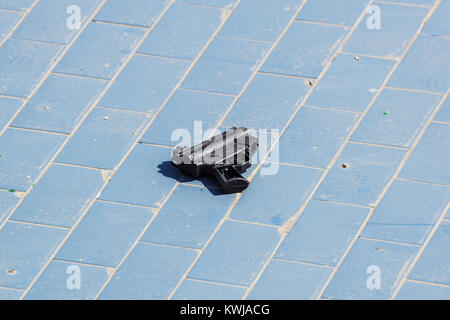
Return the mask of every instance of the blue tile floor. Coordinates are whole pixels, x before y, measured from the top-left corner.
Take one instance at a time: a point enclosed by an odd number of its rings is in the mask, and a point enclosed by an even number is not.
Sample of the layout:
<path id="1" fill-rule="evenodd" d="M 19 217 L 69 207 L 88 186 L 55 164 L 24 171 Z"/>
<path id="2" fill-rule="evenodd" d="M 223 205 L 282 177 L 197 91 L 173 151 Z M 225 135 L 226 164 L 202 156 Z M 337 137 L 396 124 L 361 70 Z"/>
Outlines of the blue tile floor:
<path id="1" fill-rule="evenodd" d="M 450 299 L 450 97 L 450 37 L 448 0 L 151 0 L 135 0 L 132 5 L 120 0 L 0 0 L 0 299 Z M 211 178 L 196 180 L 184 176 L 170 164 L 171 150 L 179 143 L 190 145 L 211 135 L 213 131 L 235 126 L 246 126 L 258 133 L 260 147 L 252 168 L 244 175 L 253 182 L 243 194 L 223 194 Z"/>

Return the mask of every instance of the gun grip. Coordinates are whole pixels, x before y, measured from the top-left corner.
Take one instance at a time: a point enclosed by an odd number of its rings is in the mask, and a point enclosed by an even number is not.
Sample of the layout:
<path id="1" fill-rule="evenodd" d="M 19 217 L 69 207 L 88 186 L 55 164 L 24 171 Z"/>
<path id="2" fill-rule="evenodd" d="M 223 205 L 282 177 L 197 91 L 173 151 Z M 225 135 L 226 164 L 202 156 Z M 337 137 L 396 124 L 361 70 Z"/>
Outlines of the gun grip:
<path id="1" fill-rule="evenodd" d="M 238 193 L 244 191 L 248 187 L 249 183 L 233 166 L 217 166 L 213 168 L 214 175 L 218 181 L 224 191 L 228 193 Z"/>

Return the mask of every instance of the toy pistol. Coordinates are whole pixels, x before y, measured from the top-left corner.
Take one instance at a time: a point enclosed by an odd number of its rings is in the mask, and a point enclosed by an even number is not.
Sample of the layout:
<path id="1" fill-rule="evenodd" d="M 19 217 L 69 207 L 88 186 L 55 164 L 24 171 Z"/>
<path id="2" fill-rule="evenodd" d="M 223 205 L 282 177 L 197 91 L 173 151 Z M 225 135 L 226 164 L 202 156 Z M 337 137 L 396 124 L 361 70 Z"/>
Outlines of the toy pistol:
<path id="1" fill-rule="evenodd" d="M 192 147 L 176 147 L 172 154 L 172 164 L 180 169 L 185 174 L 196 178 L 205 175 L 212 175 L 216 178 L 224 192 L 229 193 L 235 193 L 244 191 L 249 186 L 249 181 L 242 177 L 241 173 L 251 166 L 251 159 L 256 152 L 258 147 L 258 139 L 250 134 L 247 128 L 232 128 L 226 131 Z"/>

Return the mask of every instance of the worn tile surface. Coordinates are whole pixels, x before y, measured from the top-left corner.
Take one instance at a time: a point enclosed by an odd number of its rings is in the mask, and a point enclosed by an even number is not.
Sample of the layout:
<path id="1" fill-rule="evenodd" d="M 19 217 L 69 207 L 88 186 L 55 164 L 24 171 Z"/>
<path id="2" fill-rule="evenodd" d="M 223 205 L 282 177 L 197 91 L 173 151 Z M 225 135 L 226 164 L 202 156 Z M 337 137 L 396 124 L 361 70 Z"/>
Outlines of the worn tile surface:
<path id="1" fill-rule="evenodd" d="M 135 0 L 131 3 L 119 0 L 0 0 L 0 299 L 442 299 L 449 299 L 450 271 L 449 263 L 450 121 L 449 0 L 274 0 Z M 242 195 L 223 194 L 214 178 L 185 177 L 170 162 L 173 146 L 200 142 L 214 130 L 237 126 L 252 128 L 259 139 L 259 151 L 251 168 L 242 175 L 252 183 Z"/>

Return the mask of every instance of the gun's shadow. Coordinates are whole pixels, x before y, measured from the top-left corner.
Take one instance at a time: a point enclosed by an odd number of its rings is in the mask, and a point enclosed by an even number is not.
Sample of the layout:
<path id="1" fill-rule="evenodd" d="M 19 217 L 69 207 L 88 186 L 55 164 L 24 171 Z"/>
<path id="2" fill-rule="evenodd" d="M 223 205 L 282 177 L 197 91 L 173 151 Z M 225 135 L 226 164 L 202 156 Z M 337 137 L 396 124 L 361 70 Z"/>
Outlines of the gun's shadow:
<path id="1" fill-rule="evenodd" d="M 165 176 L 173 179 L 179 181 L 189 183 L 201 182 L 199 186 L 203 185 L 207 189 L 214 195 L 224 195 L 228 193 L 224 193 L 214 178 L 210 176 L 203 176 L 198 178 L 194 178 L 186 175 L 183 175 L 178 168 L 174 167 L 170 161 L 165 161 L 158 165 L 159 173 Z"/>

